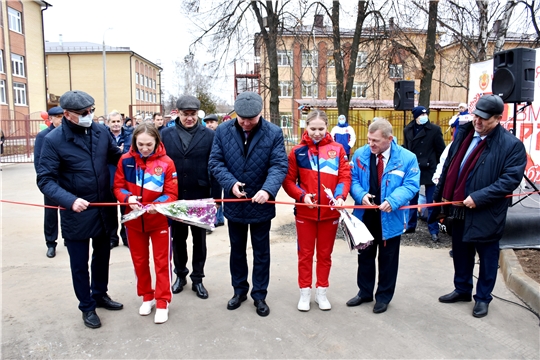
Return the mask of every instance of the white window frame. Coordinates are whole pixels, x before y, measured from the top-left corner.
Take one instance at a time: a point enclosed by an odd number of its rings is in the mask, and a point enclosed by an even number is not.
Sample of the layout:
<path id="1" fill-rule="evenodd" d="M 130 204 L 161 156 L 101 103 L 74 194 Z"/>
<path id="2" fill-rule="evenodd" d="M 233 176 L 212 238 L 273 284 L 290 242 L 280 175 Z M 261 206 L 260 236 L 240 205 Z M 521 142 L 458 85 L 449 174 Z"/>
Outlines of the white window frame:
<path id="1" fill-rule="evenodd" d="M 279 97 L 284 98 L 291 98 L 292 96 L 292 82 L 290 81 L 279 81 L 279 85 L 278 83 L 279 89 Z"/>
<path id="2" fill-rule="evenodd" d="M 139 84 L 139 74 L 140 73 L 136 72 L 136 78 L 135 76 L 136 80 L 136 84 Z"/>
<path id="3" fill-rule="evenodd" d="M 24 77 L 25 77 L 25 60 L 23 56 L 16 54 L 12 53 L 11 55 L 12 73 L 13 76 Z"/>
<path id="4" fill-rule="evenodd" d="M 0 49 L 0 73 L 5 73 L 4 66 L 4 60 L 3 51 L 4 50 Z"/>
<path id="5" fill-rule="evenodd" d="M 22 34 L 22 17 L 21 12 L 18 11 L 10 7 L 8 7 L 8 22 L 9 30 Z"/>
<path id="6" fill-rule="evenodd" d="M 327 54 L 327 67 L 330 68 L 334 68 L 335 66 L 334 52 L 332 51 L 328 51 Z"/>
<path id="7" fill-rule="evenodd" d="M 293 124 L 292 115 L 289 113 L 281 113 L 280 116 L 280 127 L 283 129 L 291 129 L 293 128 Z"/>
<path id="8" fill-rule="evenodd" d="M 7 104 L 6 84 L 6 81 L 2 79 L 1 81 L 0 79 L 0 104 Z"/>
<path id="9" fill-rule="evenodd" d="M 318 53 L 317 51 L 309 50 L 303 50 L 302 53 L 302 67 L 311 67 L 313 61 L 313 66 L 317 67 L 318 65 Z"/>
<path id="10" fill-rule="evenodd" d="M 14 82 L 13 84 L 14 98 L 14 104 L 17 105 L 22 105 L 26 106 L 27 104 L 27 96 L 26 85 L 27 84 Z"/>
<path id="11" fill-rule="evenodd" d="M 315 83 L 308 82 L 310 83 L 302 82 L 302 98 L 309 98 L 313 97 L 314 98 L 318 98 L 318 85 L 315 81 Z"/>
<path id="12" fill-rule="evenodd" d="M 326 92 L 327 98 L 336 98 L 337 96 L 337 83 L 335 82 L 328 82 L 326 88 Z"/>
<path id="13" fill-rule="evenodd" d="M 136 100 L 140 100 L 140 90 L 138 89 L 136 89 Z"/>
<path id="14" fill-rule="evenodd" d="M 361 51 L 359 51 L 357 55 L 356 68 L 366 68 L 367 66 L 367 56 L 368 58 L 367 52 Z"/>
<path id="15" fill-rule="evenodd" d="M 278 66 L 291 66 L 292 62 L 292 51 L 284 50 L 277 50 L 278 64 Z"/>
<path id="16" fill-rule="evenodd" d="M 390 64 L 389 69 L 389 77 L 393 79 L 403 79 L 403 65 L 401 64 Z"/>
<path id="17" fill-rule="evenodd" d="M 367 83 L 353 83 L 353 85 L 351 91 L 351 98 L 357 98 L 366 99 L 367 97 Z M 360 95 L 360 96 L 357 95 L 361 94 Z"/>

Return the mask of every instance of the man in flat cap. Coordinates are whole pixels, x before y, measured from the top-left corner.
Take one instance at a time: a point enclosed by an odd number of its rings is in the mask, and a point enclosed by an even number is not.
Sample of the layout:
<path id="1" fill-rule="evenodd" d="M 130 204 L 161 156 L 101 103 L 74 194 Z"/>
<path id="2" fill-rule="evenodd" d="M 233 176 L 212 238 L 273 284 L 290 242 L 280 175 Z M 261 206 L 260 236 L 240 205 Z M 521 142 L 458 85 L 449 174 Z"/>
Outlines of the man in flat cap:
<path id="1" fill-rule="evenodd" d="M 219 186 L 216 180 L 211 178 L 208 168 L 208 162 L 214 137 L 214 132 L 200 124 L 198 118 L 198 111 L 200 107 L 200 102 L 195 96 L 185 95 L 177 99 L 178 118 L 173 122 L 174 126 L 165 128 L 161 132 L 162 142 L 165 147 L 167 154 L 174 162 L 178 176 L 178 200 L 191 200 L 207 198 L 220 198 Z M 188 233 L 190 228 L 193 238 L 192 271 L 190 276 L 192 283 L 192 289 L 200 299 L 208 299 L 208 292 L 202 282 L 204 275 L 204 267 L 207 255 L 206 238 L 206 230 L 196 226 L 187 225 L 181 222 L 173 221 L 171 226 L 173 242 L 173 257 L 177 278 L 172 287 L 172 292 L 176 294 L 181 292 L 187 283 L 186 279 L 189 273 L 187 266 L 188 259 L 187 244 Z"/>
<path id="2" fill-rule="evenodd" d="M 499 260 L 499 241 L 503 234 L 510 200 L 506 196 L 512 194 L 522 180 L 527 160 L 525 148 L 521 141 L 506 130 L 499 124 L 504 108 L 503 100 L 498 95 L 484 95 L 479 99 L 473 112 L 473 121 L 459 126 L 459 131 L 449 150 L 434 196 L 434 201 L 463 201 L 459 205 L 445 207 L 444 216 L 453 217 L 452 238 L 454 273 L 454 291 L 439 298 L 441 303 L 470 302 L 473 288 L 473 271 L 475 263 L 475 252 L 479 257 L 479 274 L 474 297 L 475 303 L 472 315 L 480 319 L 488 314 L 488 306 L 492 299 L 491 293 L 495 285 Z M 440 208 L 436 208 L 427 222 L 435 222 L 439 218 Z"/>
<path id="3" fill-rule="evenodd" d="M 107 293 L 109 273 L 110 235 L 114 226 L 116 206 L 88 206 L 92 203 L 115 203 L 110 186 L 110 177 L 107 163 L 117 164 L 122 151 L 115 144 L 106 127 L 93 123 L 94 99 L 84 91 L 69 91 L 60 97 L 60 105 L 63 109 L 62 125 L 49 133 L 44 139 L 40 159 L 37 170 L 37 183 L 43 194 L 64 208 L 61 212 L 61 230 L 69 253 L 73 284 L 85 326 L 98 329 L 101 325 L 100 317 L 95 312 L 96 307 L 102 307 L 108 310 L 121 310 L 123 305 L 112 300 Z M 91 274 L 88 269 L 90 238 L 92 242 Z"/>
<path id="4" fill-rule="evenodd" d="M 46 254 L 48 258 L 52 258 L 56 256 L 56 250 L 58 234 L 58 208 L 46 208 L 44 210 L 44 232 L 47 249 L 47 253 Z M 35 140 L 34 155 L 34 166 L 37 173 L 44 137 L 61 124 L 63 115 L 63 109 L 58 106 L 48 110 L 48 117 L 51 123 L 49 127 L 38 133 Z M 44 204 L 47 206 L 59 206 L 57 204 L 46 196 L 44 196 Z"/>
<path id="5" fill-rule="evenodd" d="M 267 316 L 270 310 L 265 301 L 269 282 L 270 260 L 270 242 L 269 233 L 271 225 L 271 219 L 275 217 L 275 205 L 266 202 L 275 199 L 288 170 L 288 159 L 285 150 L 282 130 L 277 126 L 267 121 L 261 116 L 262 106 L 262 99 L 259 94 L 252 92 L 243 92 L 236 99 L 234 109 L 237 115 L 236 119 L 224 123 L 217 128 L 209 163 L 211 172 L 218 180 L 224 191 L 224 199 L 235 199 L 248 198 L 252 201 L 230 202 L 224 208 L 224 214 L 227 219 L 231 246 L 230 267 L 234 295 L 226 305 L 229 310 L 237 309 L 246 298 L 249 290 L 247 256 L 246 252 L 248 232 L 250 232 L 254 258 L 251 295 L 258 315 Z"/>
<path id="6" fill-rule="evenodd" d="M 412 109 L 413 119 L 404 129 L 404 143 L 403 147 L 414 153 L 417 157 L 418 163 L 420 170 L 420 185 L 424 187 L 425 191 L 426 203 L 432 203 L 435 186 L 432 180 L 441 156 L 446 146 L 444 142 L 441 129 L 438 125 L 434 124 L 429 121 L 429 110 L 422 106 L 418 106 Z M 418 214 L 418 209 L 410 209 L 408 221 L 405 233 L 414 233 L 416 230 Z M 432 241 L 438 241 L 439 228 L 437 223 L 427 225 Z M 410 205 L 418 205 L 419 191 L 410 202 Z M 432 213 L 432 208 L 428 208 L 428 214 Z"/>

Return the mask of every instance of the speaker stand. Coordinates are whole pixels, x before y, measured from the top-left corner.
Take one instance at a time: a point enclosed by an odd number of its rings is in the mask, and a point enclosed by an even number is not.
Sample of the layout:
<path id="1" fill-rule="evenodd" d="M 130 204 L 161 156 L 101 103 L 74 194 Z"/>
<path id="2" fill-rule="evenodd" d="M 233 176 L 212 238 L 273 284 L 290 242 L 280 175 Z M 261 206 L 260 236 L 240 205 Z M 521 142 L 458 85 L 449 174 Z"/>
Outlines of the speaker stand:
<path id="1" fill-rule="evenodd" d="M 532 104 L 531 102 L 527 102 L 523 107 L 518 110 L 517 107 L 518 103 L 514 103 L 513 127 L 512 131 L 515 136 L 519 138 L 517 134 L 517 114 L 521 112 L 523 112 L 524 109 Z M 524 173 L 524 177 L 531 187 L 537 192 L 539 191 L 534 182 L 525 174 Z M 516 202 L 511 204 L 510 207 L 512 207 L 518 204 L 525 199 L 531 196 L 527 195 Z"/>

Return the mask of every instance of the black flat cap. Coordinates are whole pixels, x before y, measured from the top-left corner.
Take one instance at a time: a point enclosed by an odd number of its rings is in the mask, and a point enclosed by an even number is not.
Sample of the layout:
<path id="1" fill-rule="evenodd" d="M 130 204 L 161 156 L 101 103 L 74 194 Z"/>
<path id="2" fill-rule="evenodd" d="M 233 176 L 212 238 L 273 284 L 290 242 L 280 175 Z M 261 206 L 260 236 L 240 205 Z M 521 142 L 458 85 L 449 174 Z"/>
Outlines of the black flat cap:
<path id="1" fill-rule="evenodd" d="M 95 103 L 94 99 L 88 94 L 82 91 L 75 90 L 77 91 L 69 91 L 63 94 L 60 99 L 60 107 L 67 110 L 80 110 L 85 109 L 91 106 Z"/>
<path id="2" fill-rule="evenodd" d="M 182 110 L 199 110 L 200 108 L 200 102 L 196 97 L 189 95 L 183 95 L 177 100 L 176 105 L 177 109 Z"/>
<path id="3" fill-rule="evenodd" d="M 54 107 L 48 110 L 48 115 L 51 116 L 56 116 L 61 115 L 63 114 L 63 110 L 62 107 L 56 106 L 58 107 Z"/>
<path id="4" fill-rule="evenodd" d="M 217 123 L 218 119 L 217 115 L 213 114 L 210 114 L 206 116 L 203 120 L 206 122 L 211 121 L 216 121 Z"/>
<path id="5" fill-rule="evenodd" d="M 485 95 L 480 98 L 476 104 L 476 108 L 472 113 L 484 119 L 488 119 L 495 115 L 501 115 L 504 110 L 504 103 L 502 99 L 497 95 L 489 94 L 490 95 Z"/>
<path id="6" fill-rule="evenodd" d="M 253 118 L 260 114 L 262 110 L 263 105 L 261 96 L 254 92 L 247 91 L 238 95 L 234 105 L 234 109 L 237 115 L 243 118 Z"/>

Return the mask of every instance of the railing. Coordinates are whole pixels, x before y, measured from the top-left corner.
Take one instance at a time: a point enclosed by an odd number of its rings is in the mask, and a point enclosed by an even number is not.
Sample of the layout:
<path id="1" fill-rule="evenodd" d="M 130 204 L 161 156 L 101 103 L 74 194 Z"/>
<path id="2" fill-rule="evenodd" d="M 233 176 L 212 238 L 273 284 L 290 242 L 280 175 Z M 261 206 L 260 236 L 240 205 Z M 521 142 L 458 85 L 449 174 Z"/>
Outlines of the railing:
<path id="1" fill-rule="evenodd" d="M 0 127 L 4 134 L 4 142 L 2 145 L 3 151 L 0 160 L 3 163 L 29 163 L 33 162 L 33 158 L 35 139 L 38 133 L 46 127 L 43 119 L 35 120 L 29 119 L 25 120 L 15 119 L 0 119 Z"/>

